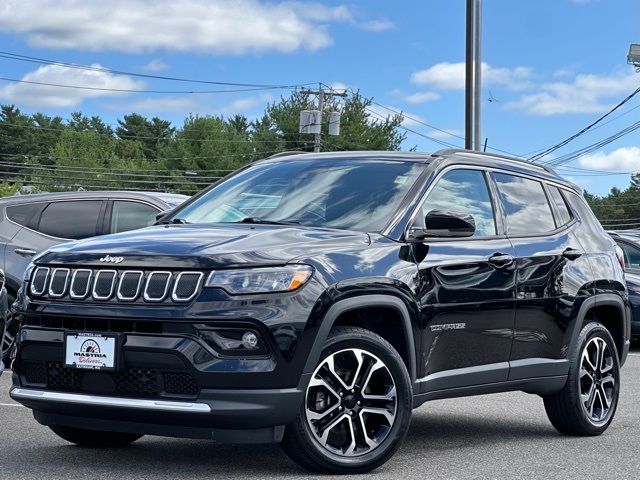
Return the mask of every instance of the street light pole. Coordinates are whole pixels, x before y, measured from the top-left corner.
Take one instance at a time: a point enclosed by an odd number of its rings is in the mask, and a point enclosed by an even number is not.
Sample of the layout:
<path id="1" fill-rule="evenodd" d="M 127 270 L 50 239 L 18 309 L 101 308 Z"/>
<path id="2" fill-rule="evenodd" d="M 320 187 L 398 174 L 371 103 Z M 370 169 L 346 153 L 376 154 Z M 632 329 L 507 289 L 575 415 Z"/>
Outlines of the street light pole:
<path id="1" fill-rule="evenodd" d="M 474 56 L 473 47 L 473 36 L 474 0 L 466 0 L 466 39 L 465 80 L 465 149 L 471 150 L 473 138 L 473 99 L 472 94 L 474 83 L 473 76 L 474 72 L 473 63 Z"/>
<path id="2" fill-rule="evenodd" d="M 475 7 L 474 56 L 474 117 L 474 124 L 473 128 L 474 138 L 474 150 L 481 151 L 481 96 L 482 92 L 481 83 L 481 73 L 482 69 L 481 54 L 481 37 L 482 17 L 481 13 L 482 7 L 482 0 L 475 0 Z"/>

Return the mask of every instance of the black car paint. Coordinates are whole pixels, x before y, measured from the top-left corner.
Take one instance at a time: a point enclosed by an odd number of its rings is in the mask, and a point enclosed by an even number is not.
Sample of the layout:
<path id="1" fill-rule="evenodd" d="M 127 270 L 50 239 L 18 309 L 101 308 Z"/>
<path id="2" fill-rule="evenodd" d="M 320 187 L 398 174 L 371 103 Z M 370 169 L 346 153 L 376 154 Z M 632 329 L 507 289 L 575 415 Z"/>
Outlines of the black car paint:
<path id="1" fill-rule="evenodd" d="M 631 337 L 632 341 L 640 341 L 640 269 L 627 265 L 625 267 L 625 278 L 627 286 L 629 299 L 631 306 Z M 627 231 L 613 231 L 609 232 L 616 242 L 622 245 L 627 244 L 636 249 L 640 249 L 640 238 L 637 230 Z"/>
<path id="2" fill-rule="evenodd" d="M 227 432 L 218 438 L 235 438 L 227 429 L 253 429 L 255 441 L 278 441 L 283 426 L 295 417 L 305 388 L 331 327 L 351 312 L 377 307 L 388 313 L 383 328 L 401 331 L 402 354 L 414 383 L 415 406 L 428 399 L 515 389 L 542 394 L 561 389 L 569 368 L 567 353 L 588 309 L 600 298 L 620 312 L 619 354 L 623 363 L 628 350 L 628 298 L 612 242 L 592 219 L 572 205 L 575 217 L 571 224 L 543 236 L 507 237 L 504 214 L 499 207 L 496 237 L 412 241 L 407 233 L 418 204 L 436 178 L 447 168 L 467 166 L 527 175 L 576 191 L 573 186 L 543 169 L 495 157 L 447 153 L 433 157 L 396 154 L 396 160 L 424 162 L 424 175 L 383 231 L 366 233 L 298 226 L 227 224 L 193 225 L 165 225 L 58 246 L 36 260 L 39 265 L 101 266 L 97 259 L 106 254 L 124 256 L 127 268 L 160 265 L 166 269 L 214 269 L 302 263 L 314 267 L 314 277 L 296 293 L 232 296 L 220 289 L 206 288 L 185 306 L 165 305 L 72 302 L 48 302 L 19 295 L 18 317 L 22 324 L 15 364 L 14 387 L 21 386 L 21 363 L 33 359 L 62 360 L 62 331 L 29 326 L 29 318 L 38 315 L 146 320 L 166 323 L 176 334 L 124 334 L 123 343 L 124 361 L 160 362 L 169 357 L 185 364 L 204 389 L 199 401 L 212 402 L 212 415 L 152 414 L 142 419 L 131 412 L 104 410 L 99 413 L 103 428 L 185 436 L 206 436 L 209 428 Z M 209 352 L 213 358 L 203 362 L 195 358 L 206 347 L 199 338 L 183 328 L 184 324 L 249 324 L 266 335 L 271 351 L 269 358 L 224 358 Z M 59 422 L 86 427 L 98 415 L 90 408 L 23 400 L 24 404 L 35 409 L 42 424 Z M 493 254 L 511 255 L 514 262 L 499 265 L 492 263 Z M 579 257 L 570 260 L 563 254 L 567 248 L 579 250 Z"/>

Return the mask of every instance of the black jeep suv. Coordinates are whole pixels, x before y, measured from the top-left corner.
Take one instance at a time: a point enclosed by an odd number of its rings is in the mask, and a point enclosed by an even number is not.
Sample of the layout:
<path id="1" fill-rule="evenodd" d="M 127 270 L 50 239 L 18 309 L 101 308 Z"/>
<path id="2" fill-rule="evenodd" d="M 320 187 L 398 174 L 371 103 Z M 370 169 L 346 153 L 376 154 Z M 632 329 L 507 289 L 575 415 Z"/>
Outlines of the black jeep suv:
<path id="1" fill-rule="evenodd" d="M 224 179 L 165 216 L 154 227 L 56 246 L 32 261 L 14 310 L 21 327 L 14 351 L 12 398 L 32 409 L 36 419 L 70 442 L 86 446 L 125 445 L 147 434 L 210 439 L 234 443 L 280 442 L 288 455 L 302 466 L 325 472 L 351 473 L 371 470 L 390 458 L 407 432 L 413 408 L 433 399 L 519 390 L 541 396 L 554 428 L 568 435 L 598 435 L 611 424 L 619 397 L 620 369 L 629 351 L 629 305 L 621 264 L 613 242 L 594 217 L 577 188 L 543 167 L 514 159 L 451 149 L 430 155 L 393 152 L 352 152 L 290 155 L 258 161 Z"/>

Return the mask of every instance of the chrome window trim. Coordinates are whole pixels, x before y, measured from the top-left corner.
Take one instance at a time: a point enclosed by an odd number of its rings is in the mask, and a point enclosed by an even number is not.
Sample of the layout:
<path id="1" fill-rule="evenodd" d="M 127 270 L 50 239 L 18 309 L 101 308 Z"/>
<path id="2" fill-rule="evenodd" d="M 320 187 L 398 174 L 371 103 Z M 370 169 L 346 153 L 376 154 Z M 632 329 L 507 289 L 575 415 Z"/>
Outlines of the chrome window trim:
<path id="1" fill-rule="evenodd" d="M 144 278 L 144 272 L 139 270 L 126 270 L 121 274 L 120 278 L 116 292 L 116 296 L 118 300 L 123 301 L 133 301 L 139 296 L 141 287 L 142 286 L 142 282 Z M 121 289 L 122 283 L 124 279 L 127 274 L 139 274 L 138 282 L 134 296 L 128 297 L 121 295 Z"/>
<path id="2" fill-rule="evenodd" d="M 174 302 L 189 302 L 197 295 L 201 288 L 202 281 L 204 277 L 203 272 L 193 272 L 185 271 L 178 274 L 175 280 L 173 285 L 171 297 Z M 193 293 L 187 298 L 178 297 L 176 294 L 176 289 L 182 276 L 186 274 L 189 275 L 197 274 L 198 278 L 196 286 Z"/>
<path id="3" fill-rule="evenodd" d="M 211 413 L 211 408 L 208 404 L 200 402 L 190 402 L 136 399 L 131 398 L 113 397 L 71 393 L 55 392 L 43 390 L 28 389 L 16 387 L 10 391 L 10 396 L 16 400 L 33 400 L 80 405 L 88 405 L 102 407 L 112 407 L 172 412 L 197 413 Z"/>
<path id="4" fill-rule="evenodd" d="M 92 293 L 92 297 L 96 300 L 108 300 L 113 296 L 113 292 L 117 276 L 117 270 L 98 270 L 95 275 L 93 284 Z M 114 275 L 111 284 L 110 291 L 108 296 L 101 296 L 97 295 L 96 291 L 96 287 L 99 277 L 104 273 L 113 273 Z"/>
<path id="5" fill-rule="evenodd" d="M 32 274 L 30 285 L 29 289 L 31 294 L 35 296 L 43 296 L 47 289 L 47 282 L 49 278 L 50 268 L 40 266 L 35 268 Z M 34 285 L 33 281 L 36 275 L 39 270 L 46 270 L 45 281 L 42 290 L 38 292 L 38 291 L 34 290 Z"/>
<path id="6" fill-rule="evenodd" d="M 68 284 L 69 279 L 70 269 L 68 268 L 54 268 L 51 272 L 49 282 L 48 293 L 49 297 L 54 298 L 60 298 L 64 296 L 66 292 Z M 54 279 L 57 271 L 66 271 L 64 286 L 62 292 L 59 294 L 54 293 L 52 290 L 53 279 Z"/>
<path id="7" fill-rule="evenodd" d="M 169 286 L 172 278 L 172 273 L 169 271 L 153 271 L 149 273 L 146 279 L 145 288 L 143 293 L 143 297 L 145 301 L 152 302 L 161 302 L 165 299 L 167 295 L 169 290 Z M 148 292 L 149 283 L 155 274 L 165 274 L 169 277 L 166 282 L 164 291 L 162 296 L 158 298 L 149 297 Z"/>
<path id="8" fill-rule="evenodd" d="M 69 293 L 70 298 L 75 299 L 82 299 L 86 298 L 89 294 L 91 290 L 91 283 L 93 275 L 93 271 L 90 269 L 75 269 L 72 275 Z M 79 295 L 75 293 L 73 289 L 76 276 L 77 272 L 89 272 L 89 276 L 87 280 L 87 285 L 85 291 L 83 295 Z"/>

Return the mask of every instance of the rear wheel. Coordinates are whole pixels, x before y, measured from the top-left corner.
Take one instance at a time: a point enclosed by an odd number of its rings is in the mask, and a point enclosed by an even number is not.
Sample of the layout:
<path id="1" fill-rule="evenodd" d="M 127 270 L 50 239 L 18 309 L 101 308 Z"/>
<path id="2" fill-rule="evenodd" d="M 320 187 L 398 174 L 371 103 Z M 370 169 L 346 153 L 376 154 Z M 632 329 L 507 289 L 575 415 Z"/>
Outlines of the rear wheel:
<path id="1" fill-rule="evenodd" d="M 125 447 L 139 439 L 144 435 L 137 434 L 113 432 L 97 431 L 64 426 L 50 426 L 51 430 L 58 436 L 67 441 L 82 447 L 99 448 Z"/>
<path id="2" fill-rule="evenodd" d="M 399 446 L 408 429 L 412 407 L 412 392 L 410 378 L 402 359 L 392 346 L 381 337 L 371 332 L 360 328 L 342 327 L 334 330 L 325 344 L 320 361 L 307 388 L 305 400 L 295 421 L 286 428 L 285 436 L 281 445 L 286 454 L 303 467 L 325 473 L 361 473 L 373 470 L 388 460 Z"/>
<path id="3" fill-rule="evenodd" d="M 617 406 L 620 387 L 620 363 L 615 344 L 608 330 L 601 323 L 593 322 L 585 326 L 580 333 L 576 348 L 572 354 L 570 369 L 566 385 L 559 393 L 544 398 L 545 409 L 551 422 L 558 431 L 567 435 L 586 436 L 598 435 L 604 432 L 612 422 Z"/>

